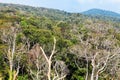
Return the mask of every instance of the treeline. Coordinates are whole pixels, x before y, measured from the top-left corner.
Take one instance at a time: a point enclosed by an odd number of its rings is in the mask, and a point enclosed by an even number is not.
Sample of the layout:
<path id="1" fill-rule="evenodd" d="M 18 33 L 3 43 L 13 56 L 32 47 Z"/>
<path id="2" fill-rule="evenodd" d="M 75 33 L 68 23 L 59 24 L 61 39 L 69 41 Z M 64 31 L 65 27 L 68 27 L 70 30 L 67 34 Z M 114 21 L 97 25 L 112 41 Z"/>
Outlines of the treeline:
<path id="1" fill-rule="evenodd" d="M 37 10 L 38 8 L 33 8 L 24 6 L 8 5 L 3 4 L 0 9 L 1 10 L 0 15 L 0 71 L 0 79 L 3 80 L 119 80 L 120 78 L 120 69 L 119 65 L 120 59 L 120 33 L 119 31 L 120 27 L 120 23 L 109 21 L 99 20 L 99 19 L 87 17 L 80 14 L 76 14 L 68 13 L 56 10 L 41 9 L 41 13 L 44 12 L 44 14 L 39 15 Z"/>

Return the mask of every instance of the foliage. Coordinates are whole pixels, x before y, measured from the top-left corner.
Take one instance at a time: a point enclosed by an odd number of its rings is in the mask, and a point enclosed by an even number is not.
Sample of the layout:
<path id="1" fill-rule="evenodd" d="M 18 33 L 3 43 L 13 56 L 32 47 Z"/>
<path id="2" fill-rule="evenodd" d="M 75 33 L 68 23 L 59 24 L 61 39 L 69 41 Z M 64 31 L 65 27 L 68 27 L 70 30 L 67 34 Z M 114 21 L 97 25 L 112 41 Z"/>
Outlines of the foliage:
<path id="1" fill-rule="evenodd" d="M 53 75 L 55 66 L 54 66 L 56 61 L 60 61 L 67 65 L 68 70 L 62 70 L 68 73 L 65 78 L 65 80 L 85 80 L 85 78 L 88 71 L 88 78 L 90 79 L 93 67 L 92 64 L 92 60 L 95 53 L 95 52 L 99 51 L 101 52 L 102 56 L 100 54 L 96 59 L 96 65 L 99 60 L 99 59 L 103 60 L 105 56 L 103 56 L 103 55 L 107 55 L 107 52 L 110 52 L 112 56 L 112 54 L 117 54 L 117 56 L 112 57 L 108 62 L 106 66 L 106 68 L 102 74 L 99 74 L 99 79 L 112 80 L 112 76 L 114 80 L 119 80 L 119 74 L 120 68 L 118 67 L 119 65 L 120 60 L 119 59 L 120 55 L 118 55 L 120 44 L 120 27 L 119 20 L 115 18 L 105 17 L 102 16 L 98 17 L 98 16 L 94 17 L 89 15 L 87 16 L 77 13 L 70 13 L 63 11 L 52 9 L 42 8 L 38 8 L 27 6 L 20 5 L 6 4 L 1 4 L 0 2 L 0 12 L 1 10 L 0 17 L 0 80 L 2 75 L 3 80 L 7 80 L 10 78 L 9 73 L 9 71 L 12 75 L 14 73 L 11 73 L 8 65 L 9 65 L 8 55 L 4 54 L 9 52 L 8 47 L 8 46 L 13 44 L 7 44 L 7 39 L 10 43 L 9 38 L 11 37 L 6 37 L 5 33 L 6 33 L 12 36 L 13 33 L 9 34 L 10 28 L 13 27 L 17 29 L 18 31 L 16 37 L 16 46 L 15 50 L 17 55 L 14 56 L 14 66 L 13 64 L 14 71 L 12 72 L 16 72 L 17 62 L 20 61 L 20 69 L 19 73 L 17 77 L 18 80 L 32 80 L 30 72 L 28 68 L 29 66 L 28 53 L 33 49 L 36 44 L 39 44 L 45 51 L 47 57 L 49 56 L 52 50 L 53 46 L 53 37 L 56 37 L 57 42 L 56 43 L 56 48 L 55 53 L 56 53 L 52 59 L 53 61 L 51 69 L 52 69 L 51 73 L 53 77 Z M 86 56 L 85 55 L 85 51 L 87 51 L 86 53 L 88 57 L 88 61 Z M 21 60 L 17 60 L 20 56 Z M 33 62 L 32 65 L 36 66 Z M 46 67 L 43 64 L 44 68 Z M 44 79 L 45 80 L 47 79 L 43 77 Z M 104 54 L 102 54 L 103 50 Z M 36 56 L 32 56 L 32 58 L 34 57 Z M 88 63 L 88 67 L 86 67 L 87 65 Z M 102 66 L 103 64 L 99 65 Z M 108 75 L 107 77 L 105 76 Z"/>

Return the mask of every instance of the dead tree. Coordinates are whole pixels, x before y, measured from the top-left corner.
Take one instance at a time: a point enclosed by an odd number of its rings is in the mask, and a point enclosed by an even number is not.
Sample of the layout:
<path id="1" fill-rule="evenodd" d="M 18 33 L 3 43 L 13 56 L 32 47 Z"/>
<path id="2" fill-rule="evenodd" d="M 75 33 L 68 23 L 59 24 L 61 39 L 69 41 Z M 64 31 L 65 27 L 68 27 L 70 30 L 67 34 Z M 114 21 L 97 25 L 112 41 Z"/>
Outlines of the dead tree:
<path id="1" fill-rule="evenodd" d="M 19 31 L 20 30 L 16 27 L 10 27 L 6 29 L 1 29 L 2 34 L 1 37 L 2 40 L 4 44 L 6 44 L 7 49 L 6 47 L 5 52 L 6 53 L 9 64 L 9 70 L 10 68 L 9 73 L 9 80 L 16 80 L 19 73 L 20 65 L 21 55 L 20 54 L 24 51 L 24 47 L 23 49 L 24 45 L 21 45 L 18 49 L 17 46 L 16 41 L 17 35 Z"/>
<path id="2" fill-rule="evenodd" d="M 56 61 L 55 65 L 54 66 L 54 72 L 55 70 L 54 75 L 52 80 L 60 80 L 64 79 L 69 71 L 67 68 L 67 67 L 63 61 Z"/>
<path id="3" fill-rule="evenodd" d="M 86 70 L 86 75 L 85 80 L 88 80 L 88 78 L 91 80 L 98 80 L 98 79 L 102 73 L 106 71 L 107 68 L 109 63 L 111 62 L 114 57 L 119 54 L 119 51 L 116 50 L 118 47 L 115 45 L 116 43 L 112 36 L 111 36 L 108 38 L 104 38 L 104 34 L 95 34 L 93 37 L 92 34 L 88 34 L 92 36 L 90 37 L 89 37 L 85 40 L 82 39 L 83 35 L 78 36 L 78 37 L 80 41 L 79 45 L 78 46 L 74 46 L 71 50 L 71 52 L 76 53 L 77 57 L 79 54 L 79 57 L 85 57 L 87 62 L 86 66 L 87 72 Z M 90 73 L 88 73 L 88 68 L 89 64 L 88 66 L 88 61 L 90 61 L 89 63 L 91 63 L 92 68 L 92 72 Z M 79 69 L 79 65 L 77 62 L 76 64 Z M 112 52 L 115 50 L 117 52 Z M 90 76 L 90 77 L 88 76 L 89 74 Z"/>
<path id="4" fill-rule="evenodd" d="M 36 69 L 36 72 L 35 69 L 29 68 L 32 79 L 35 80 L 43 79 L 48 80 L 61 80 L 65 78 L 67 74 L 67 72 L 64 72 L 67 67 L 64 62 L 60 61 L 56 61 L 55 65 L 52 65 L 52 61 L 53 61 L 52 59 L 54 55 L 56 52 L 55 47 L 56 49 L 56 39 L 54 38 L 53 48 L 49 57 L 48 56 L 40 45 L 36 44 L 37 45 L 33 46 L 32 50 L 30 50 L 30 52 L 28 54 L 30 59 L 32 63 L 33 64 L 34 64 L 33 68 L 35 65 Z M 59 69 L 60 71 L 58 72 L 58 65 L 60 69 Z M 54 70 L 51 68 L 54 67 Z M 46 77 L 48 78 L 45 78 Z"/>

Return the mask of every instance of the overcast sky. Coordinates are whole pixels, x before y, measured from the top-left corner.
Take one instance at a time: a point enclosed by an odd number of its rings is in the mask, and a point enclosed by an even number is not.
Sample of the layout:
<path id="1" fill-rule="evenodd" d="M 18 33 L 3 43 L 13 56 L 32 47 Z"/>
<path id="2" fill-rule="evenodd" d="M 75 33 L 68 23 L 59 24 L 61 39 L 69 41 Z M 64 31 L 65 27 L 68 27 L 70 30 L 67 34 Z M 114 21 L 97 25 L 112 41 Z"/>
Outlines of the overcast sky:
<path id="1" fill-rule="evenodd" d="M 89 9 L 96 8 L 107 10 L 108 10 L 120 13 L 120 0 L 0 0 L 1 3 L 9 3 L 22 4 L 27 5 L 40 7 L 44 7 L 58 9 L 70 12 L 80 12 L 85 11 Z"/>

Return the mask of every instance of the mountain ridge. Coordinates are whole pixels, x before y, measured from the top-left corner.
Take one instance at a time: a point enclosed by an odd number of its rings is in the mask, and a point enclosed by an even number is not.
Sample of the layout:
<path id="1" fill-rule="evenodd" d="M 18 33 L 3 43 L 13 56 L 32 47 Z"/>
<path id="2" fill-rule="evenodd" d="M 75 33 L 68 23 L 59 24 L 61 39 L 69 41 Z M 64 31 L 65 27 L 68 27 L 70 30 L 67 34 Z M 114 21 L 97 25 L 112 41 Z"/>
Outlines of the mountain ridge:
<path id="1" fill-rule="evenodd" d="M 30 13 L 32 15 L 43 16 L 48 17 L 54 20 L 65 20 L 71 18 L 69 17 L 73 17 L 71 19 L 78 17 L 87 18 L 95 18 L 101 20 L 105 20 L 110 21 L 108 20 L 114 21 L 118 21 L 116 22 L 120 21 L 120 14 L 119 14 L 115 12 L 105 10 L 99 9 L 90 9 L 90 10 L 79 13 L 73 13 L 57 9 L 48 8 L 42 7 L 36 7 L 25 5 L 17 4 L 1 3 L 0 4 L 0 11 L 2 7 L 4 8 L 3 11 L 7 9 L 8 9 L 8 11 L 10 10 L 14 12 L 14 11 L 18 10 L 16 11 L 21 11 L 26 13 L 24 14 L 28 14 Z"/>
<path id="2" fill-rule="evenodd" d="M 120 14 L 119 13 L 107 10 L 100 9 L 94 8 L 92 9 L 90 9 L 86 11 L 85 11 L 81 13 L 85 15 L 96 16 L 103 16 L 110 17 L 119 18 L 120 20 Z"/>

